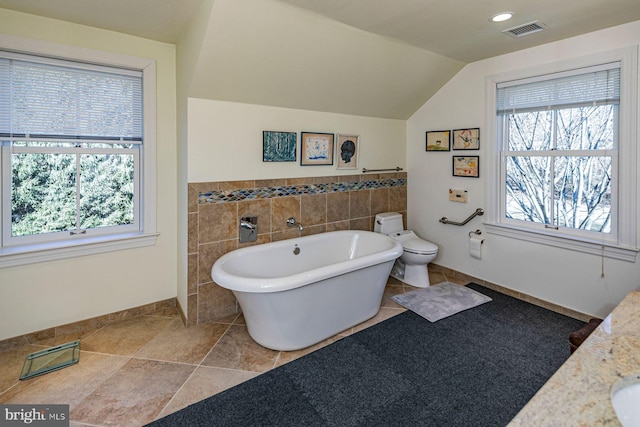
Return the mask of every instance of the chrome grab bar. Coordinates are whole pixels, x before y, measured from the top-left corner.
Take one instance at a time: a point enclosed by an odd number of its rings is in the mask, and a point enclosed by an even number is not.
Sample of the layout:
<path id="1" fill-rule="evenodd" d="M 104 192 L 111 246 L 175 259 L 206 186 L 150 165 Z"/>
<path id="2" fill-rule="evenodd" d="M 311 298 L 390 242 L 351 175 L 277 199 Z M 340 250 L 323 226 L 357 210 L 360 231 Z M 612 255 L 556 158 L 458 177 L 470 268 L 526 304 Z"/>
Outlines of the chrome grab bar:
<path id="1" fill-rule="evenodd" d="M 403 168 L 397 167 L 396 168 L 382 169 L 368 169 L 364 168 L 362 169 L 362 173 L 375 172 L 379 172 L 394 171 L 398 172 L 403 170 Z"/>
<path id="2" fill-rule="evenodd" d="M 481 208 L 479 208 L 465 220 L 463 222 L 459 222 L 451 221 L 447 218 L 443 217 L 438 221 L 444 224 L 449 224 L 458 226 L 462 226 L 466 224 L 472 219 L 477 216 L 481 216 L 484 214 L 484 210 Z"/>

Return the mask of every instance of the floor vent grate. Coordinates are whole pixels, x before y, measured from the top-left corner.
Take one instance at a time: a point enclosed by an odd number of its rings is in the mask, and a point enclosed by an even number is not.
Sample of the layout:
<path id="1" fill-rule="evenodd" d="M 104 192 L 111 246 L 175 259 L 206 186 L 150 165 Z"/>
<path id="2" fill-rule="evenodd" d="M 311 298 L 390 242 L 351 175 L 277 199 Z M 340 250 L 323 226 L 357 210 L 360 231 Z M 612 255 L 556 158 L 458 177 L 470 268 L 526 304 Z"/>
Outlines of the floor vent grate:
<path id="1" fill-rule="evenodd" d="M 507 34 L 513 37 L 521 37 L 527 35 L 545 30 L 547 28 L 544 24 L 537 22 L 539 21 L 535 21 L 525 24 L 504 30 L 503 29 L 503 33 Z"/>

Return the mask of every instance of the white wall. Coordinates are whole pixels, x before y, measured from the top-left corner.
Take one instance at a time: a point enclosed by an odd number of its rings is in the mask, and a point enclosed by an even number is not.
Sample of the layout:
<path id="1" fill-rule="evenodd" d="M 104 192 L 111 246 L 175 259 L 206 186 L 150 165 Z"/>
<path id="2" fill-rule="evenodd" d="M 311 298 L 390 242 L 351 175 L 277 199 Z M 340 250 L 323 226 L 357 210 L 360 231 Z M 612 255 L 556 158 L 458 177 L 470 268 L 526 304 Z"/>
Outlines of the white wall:
<path id="1" fill-rule="evenodd" d="M 436 263 L 563 306 L 592 315 L 604 316 L 631 290 L 640 286 L 640 261 L 633 263 L 608 259 L 603 260 L 599 257 L 488 234 L 484 230 L 481 216 L 463 227 L 440 224 L 437 220 L 444 216 L 461 222 L 478 207 L 487 209 L 483 168 L 492 151 L 491 141 L 483 140 L 482 133 L 485 123 L 485 99 L 485 77 L 493 75 L 620 48 L 640 44 L 640 20 L 633 23 L 538 47 L 469 64 L 450 81 L 407 121 L 408 205 L 408 224 L 419 234 L 437 244 L 440 250 Z M 481 127 L 481 151 L 425 152 L 425 130 L 470 128 Z M 480 179 L 452 177 L 451 157 L 455 154 L 480 155 Z M 481 261 L 470 257 L 468 249 L 468 233 L 476 229 L 482 230 L 485 241 Z M 469 202 L 464 204 L 447 201 L 449 188 L 469 190 Z M 605 277 L 601 277 L 603 261 Z"/>
<path id="2" fill-rule="evenodd" d="M 384 119 L 300 110 L 190 98 L 189 102 L 188 125 L 189 142 L 188 147 L 188 182 L 197 182 L 340 175 L 357 174 L 364 167 L 371 169 L 400 167 L 405 168 L 406 121 L 400 120 Z M 336 170 L 335 161 L 333 166 L 300 166 L 300 131 L 311 132 L 342 133 L 360 135 L 360 145 L 358 170 Z M 298 145 L 297 150 L 298 162 L 262 162 L 263 131 L 282 131 L 297 132 Z"/>
<path id="3" fill-rule="evenodd" d="M 0 30 L 4 33 L 70 45 L 155 59 L 157 67 L 157 228 L 160 235 L 155 246 L 43 263 L 0 269 L 0 340 L 169 298 L 176 297 L 177 200 L 176 192 L 176 105 L 175 46 L 102 30 L 0 9 Z"/>

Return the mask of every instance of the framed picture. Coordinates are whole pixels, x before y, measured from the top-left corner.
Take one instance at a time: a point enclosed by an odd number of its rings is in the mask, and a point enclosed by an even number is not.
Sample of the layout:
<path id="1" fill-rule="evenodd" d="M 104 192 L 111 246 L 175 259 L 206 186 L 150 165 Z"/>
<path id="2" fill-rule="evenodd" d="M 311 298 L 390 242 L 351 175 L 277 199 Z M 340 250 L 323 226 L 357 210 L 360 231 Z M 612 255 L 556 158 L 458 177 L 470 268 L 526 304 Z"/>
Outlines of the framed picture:
<path id="1" fill-rule="evenodd" d="M 334 134 L 326 133 L 317 133 L 301 132 L 301 153 L 300 164 L 304 166 L 321 165 L 333 165 L 334 139 Z"/>
<path id="2" fill-rule="evenodd" d="M 450 133 L 449 129 L 444 131 L 426 131 L 426 151 L 450 151 Z"/>
<path id="3" fill-rule="evenodd" d="M 263 162 L 287 162 L 296 161 L 297 133 L 293 132 L 263 131 Z"/>
<path id="4" fill-rule="evenodd" d="M 470 177 L 479 178 L 479 156 L 453 156 L 453 176 Z"/>
<path id="5" fill-rule="evenodd" d="M 359 142 L 359 136 L 355 135 L 347 135 L 339 134 L 335 137 L 337 138 L 336 149 L 336 159 L 337 169 L 357 169 L 358 162 Z"/>
<path id="6" fill-rule="evenodd" d="M 453 130 L 453 150 L 479 150 L 480 146 L 480 128 L 471 128 L 469 129 L 463 129 Z"/>

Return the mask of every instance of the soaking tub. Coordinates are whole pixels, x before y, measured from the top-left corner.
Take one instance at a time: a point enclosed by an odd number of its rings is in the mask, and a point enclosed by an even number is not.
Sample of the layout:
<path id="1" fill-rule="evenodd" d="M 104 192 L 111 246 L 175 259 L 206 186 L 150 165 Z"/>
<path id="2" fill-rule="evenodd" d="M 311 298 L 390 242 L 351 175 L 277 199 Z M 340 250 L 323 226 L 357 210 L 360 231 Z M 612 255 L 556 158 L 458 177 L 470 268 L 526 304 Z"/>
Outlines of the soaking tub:
<path id="1" fill-rule="evenodd" d="M 294 350 L 308 347 L 370 318 L 378 312 L 386 283 L 395 259 L 403 253 L 401 244 L 385 235 L 367 231 L 352 230 L 330 232 L 242 248 L 225 254 L 215 262 L 212 268 L 212 278 L 219 285 L 232 291 L 240 304 L 251 337 L 262 346 L 276 350 Z"/>

